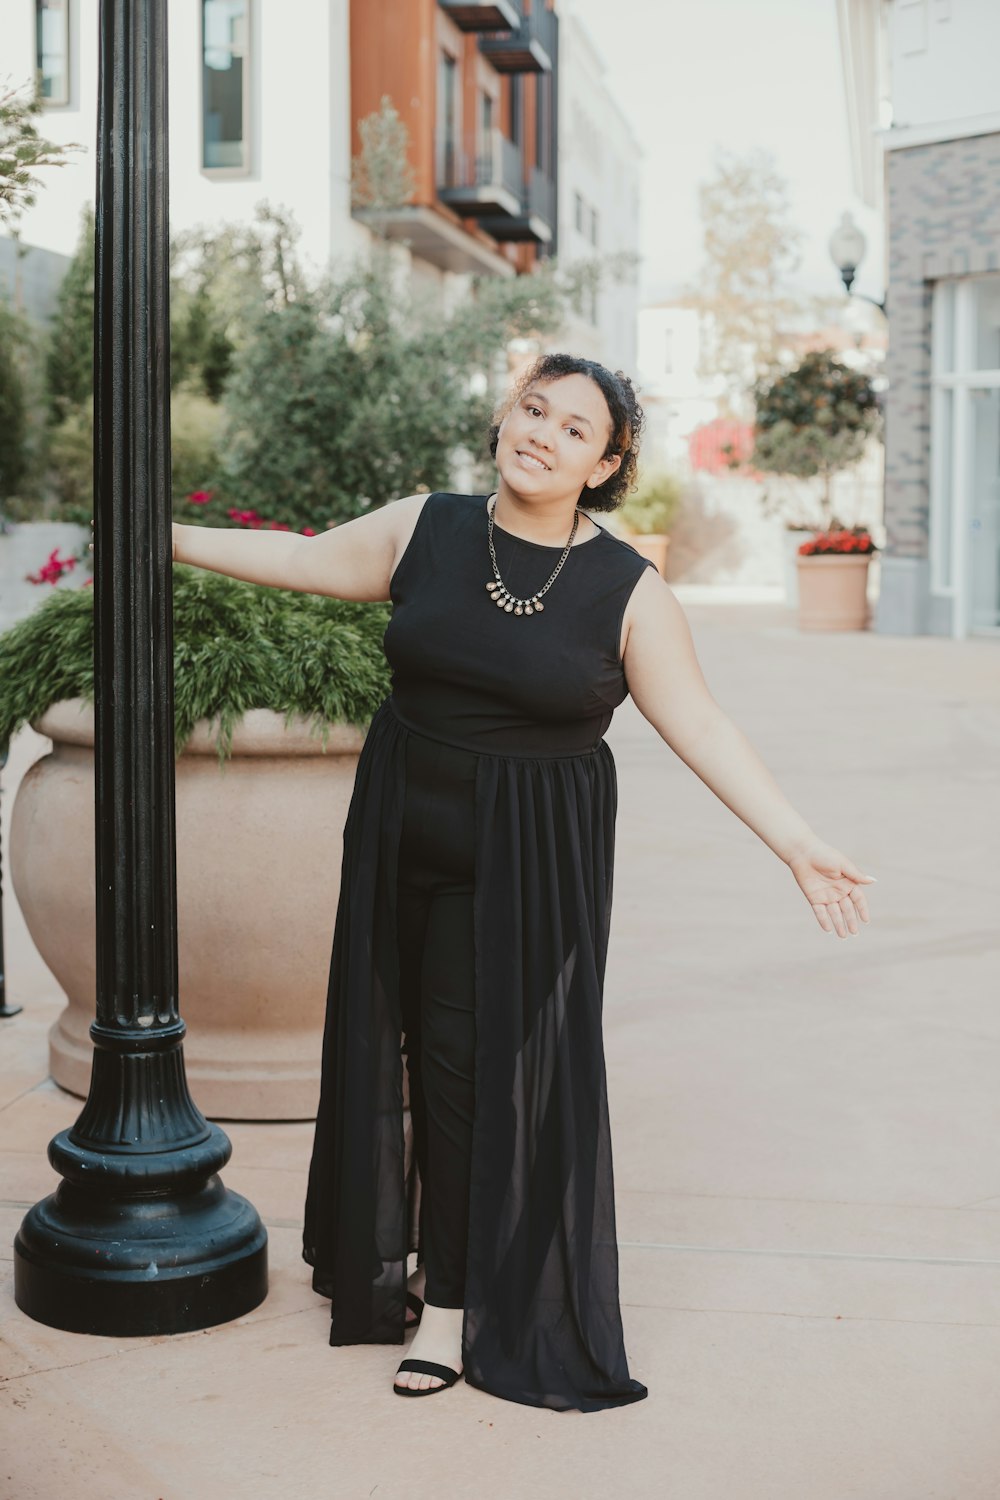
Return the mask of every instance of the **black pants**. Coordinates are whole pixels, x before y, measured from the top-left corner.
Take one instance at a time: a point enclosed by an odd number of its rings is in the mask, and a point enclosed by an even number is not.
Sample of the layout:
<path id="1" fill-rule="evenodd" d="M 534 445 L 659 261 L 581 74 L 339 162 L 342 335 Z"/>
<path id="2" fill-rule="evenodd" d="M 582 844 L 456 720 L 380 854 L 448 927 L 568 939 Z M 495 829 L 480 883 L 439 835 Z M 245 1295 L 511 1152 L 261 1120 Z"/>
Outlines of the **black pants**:
<path id="1" fill-rule="evenodd" d="M 472 1123 L 474 1115 L 475 1005 L 473 923 L 474 796 L 477 755 L 411 732 L 406 747 L 406 791 L 400 847 L 397 901 L 400 968 L 400 994 L 414 1146 L 421 1179 L 420 1224 L 421 1261 L 426 1271 L 425 1302 L 451 1308 L 464 1307 Z"/>

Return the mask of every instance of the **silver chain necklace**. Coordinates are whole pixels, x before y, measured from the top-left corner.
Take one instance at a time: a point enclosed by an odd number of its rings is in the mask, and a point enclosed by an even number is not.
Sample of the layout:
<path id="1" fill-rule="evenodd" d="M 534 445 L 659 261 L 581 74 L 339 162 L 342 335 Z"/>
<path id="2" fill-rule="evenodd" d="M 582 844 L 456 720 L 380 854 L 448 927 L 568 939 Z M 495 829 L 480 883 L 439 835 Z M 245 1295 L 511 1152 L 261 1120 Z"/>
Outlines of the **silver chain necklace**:
<path id="1" fill-rule="evenodd" d="M 485 585 L 492 600 L 499 608 L 517 615 L 530 615 L 544 610 L 540 597 L 548 591 L 565 562 L 577 531 L 581 513 L 578 506 L 575 510 L 573 527 L 558 563 L 546 583 L 527 600 L 513 595 L 504 584 L 498 568 L 493 537 L 496 497 L 494 497 L 492 509 L 487 501 L 489 549 L 495 578 Z"/>

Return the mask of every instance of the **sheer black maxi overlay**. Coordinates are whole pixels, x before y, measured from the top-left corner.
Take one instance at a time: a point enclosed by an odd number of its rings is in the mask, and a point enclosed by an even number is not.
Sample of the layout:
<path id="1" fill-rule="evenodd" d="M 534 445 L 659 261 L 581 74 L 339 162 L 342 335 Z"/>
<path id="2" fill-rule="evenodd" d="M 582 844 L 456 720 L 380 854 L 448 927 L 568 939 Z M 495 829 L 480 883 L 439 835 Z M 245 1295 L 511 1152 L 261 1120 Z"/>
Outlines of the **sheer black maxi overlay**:
<path id="1" fill-rule="evenodd" d="M 573 549 L 552 591 L 567 584 L 550 614 L 513 620 L 481 598 L 489 571 L 484 497 L 430 494 L 392 580 L 394 615 L 386 634 L 386 653 L 394 667 L 393 692 L 375 712 L 362 750 L 346 823 L 322 1055 L 322 1083 L 308 1183 L 302 1251 L 316 1291 L 332 1300 L 330 1343 L 403 1342 L 408 1251 L 419 1249 L 412 1206 L 419 1196 L 415 1155 L 405 1144 L 396 901 L 408 734 L 422 733 L 476 750 L 474 918 L 476 1058 L 462 1357 L 466 1382 L 503 1399 L 559 1410 L 591 1411 L 641 1400 L 648 1389 L 629 1375 L 620 1312 L 612 1156 L 602 1032 L 602 1000 L 611 911 L 617 785 L 614 758 L 601 733 L 627 691 L 616 652 L 625 600 L 647 561 L 607 532 Z M 508 673 L 510 721 L 444 712 L 469 660 L 480 674 Z M 544 583 L 561 549 L 540 547 L 496 530 L 497 554 L 505 582 L 525 597 Z M 416 682 L 416 659 L 435 681 Z"/>

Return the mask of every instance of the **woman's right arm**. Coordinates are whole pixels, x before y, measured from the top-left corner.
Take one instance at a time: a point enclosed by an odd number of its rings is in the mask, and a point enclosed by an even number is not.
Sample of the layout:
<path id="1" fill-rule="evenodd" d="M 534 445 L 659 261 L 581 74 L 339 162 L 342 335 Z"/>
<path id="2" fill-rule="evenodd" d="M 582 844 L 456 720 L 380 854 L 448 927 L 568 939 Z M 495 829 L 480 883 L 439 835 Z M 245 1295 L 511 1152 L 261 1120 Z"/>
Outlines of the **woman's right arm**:
<path id="1" fill-rule="evenodd" d="M 417 494 L 388 503 L 312 537 L 293 532 L 204 527 L 173 522 L 173 561 L 190 564 L 257 584 L 360 601 L 385 601 L 390 598 L 389 585 L 396 562 L 409 540 L 426 495 Z"/>

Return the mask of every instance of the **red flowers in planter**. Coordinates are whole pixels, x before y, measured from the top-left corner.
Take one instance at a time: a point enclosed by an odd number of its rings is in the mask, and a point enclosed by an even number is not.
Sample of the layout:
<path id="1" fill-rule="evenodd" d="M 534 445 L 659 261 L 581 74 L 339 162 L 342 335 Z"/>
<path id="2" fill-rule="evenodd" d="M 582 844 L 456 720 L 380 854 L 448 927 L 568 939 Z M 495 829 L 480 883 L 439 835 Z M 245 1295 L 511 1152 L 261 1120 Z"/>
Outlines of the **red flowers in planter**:
<path id="1" fill-rule="evenodd" d="M 840 529 L 817 533 L 810 539 L 802 543 L 797 549 L 798 555 L 830 554 L 870 554 L 877 550 L 869 532 L 863 528 L 858 527 L 851 529 Z"/>
<path id="2" fill-rule="evenodd" d="M 26 574 L 25 578 L 34 584 L 48 583 L 55 585 L 63 574 L 74 569 L 78 560 L 74 554 L 64 558 L 59 558 L 59 548 L 55 547 L 49 555 L 47 560 L 35 574 Z"/>
<path id="3" fill-rule="evenodd" d="M 252 508 L 243 509 L 235 506 L 225 506 L 225 514 L 235 525 L 248 529 L 269 529 L 285 531 L 292 531 L 296 529 L 288 523 L 268 519 Z M 199 490 L 189 493 L 186 497 L 188 503 L 195 506 L 209 506 L 216 498 L 216 490 Z M 299 534 L 310 536 L 316 535 L 315 529 L 310 526 L 301 527 Z"/>

